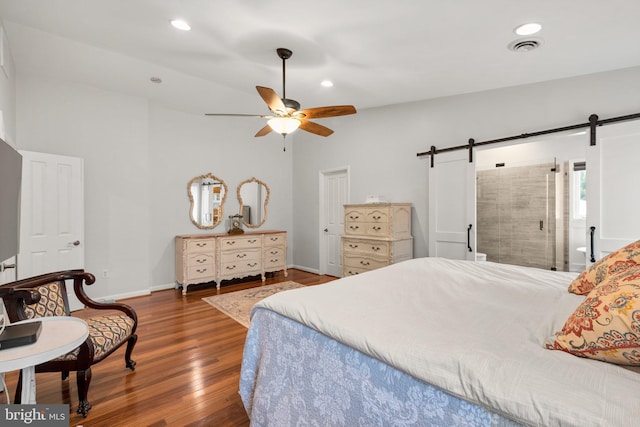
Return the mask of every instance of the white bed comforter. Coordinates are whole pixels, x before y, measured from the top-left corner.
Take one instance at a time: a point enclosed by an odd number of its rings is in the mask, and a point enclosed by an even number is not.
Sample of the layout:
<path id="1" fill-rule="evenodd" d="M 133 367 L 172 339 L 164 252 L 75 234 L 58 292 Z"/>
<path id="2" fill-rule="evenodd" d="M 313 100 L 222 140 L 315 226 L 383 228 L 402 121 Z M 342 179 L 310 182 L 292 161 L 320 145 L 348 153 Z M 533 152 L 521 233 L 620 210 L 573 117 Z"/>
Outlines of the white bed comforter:
<path id="1" fill-rule="evenodd" d="M 415 377 L 522 423 L 549 426 L 627 426 L 640 424 L 640 373 L 618 366 L 580 358 L 561 352 L 544 349 L 544 341 L 561 328 L 567 318 L 584 298 L 567 292 L 568 283 L 576 276 L 572 274 L 485 262 L 480 263 L 433 258 L 420 258 L 326 284 L 283 292 L 270 297 L 257 304 L 299 322 Z"/>

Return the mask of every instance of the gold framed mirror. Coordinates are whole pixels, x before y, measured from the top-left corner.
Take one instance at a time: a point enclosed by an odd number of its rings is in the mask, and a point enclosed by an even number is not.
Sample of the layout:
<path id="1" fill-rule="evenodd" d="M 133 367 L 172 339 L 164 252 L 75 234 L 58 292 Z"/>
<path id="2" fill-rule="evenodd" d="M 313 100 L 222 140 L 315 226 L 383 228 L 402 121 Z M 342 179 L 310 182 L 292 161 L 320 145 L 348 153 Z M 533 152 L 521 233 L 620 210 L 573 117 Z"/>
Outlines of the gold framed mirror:
<path id="1" fill-rule="evenodd" d="M 237 195 L 240 207 L 239 213 L 243 217 L 242 221 L 245 226 L 251 228 L 257 228 L 263 225 L 267 218 L 268 207 L 268 203 L 270 195 L 270 190 L 267 184 L 254 177 L 240 183 L 237 189 Z"/>
<path id="2" fill-rule="evenodd" d="M 221 222 L 224 216 L 224 204 L 228 190 L 225 182 L 221 179 L 209 173 L 208 174 L 195 177 L 188 183 L 187 188 L 188 194 L 190 201 L 190 219 L 195 226 L 201 229 L 213 229 Z"/>

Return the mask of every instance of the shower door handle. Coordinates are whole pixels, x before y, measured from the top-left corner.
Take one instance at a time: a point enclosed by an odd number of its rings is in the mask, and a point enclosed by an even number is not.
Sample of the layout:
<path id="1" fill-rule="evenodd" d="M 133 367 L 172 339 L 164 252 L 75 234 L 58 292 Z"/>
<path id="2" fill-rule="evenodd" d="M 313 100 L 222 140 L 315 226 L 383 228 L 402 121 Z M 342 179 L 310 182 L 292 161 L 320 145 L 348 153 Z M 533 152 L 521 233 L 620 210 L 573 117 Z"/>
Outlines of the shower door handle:
<path id="1" fill-rule="evenodd" d="M 591 225 L 590 230 L 590 262 L 594 263 L 596 261 L 594 253 L 594 238 L 596 227 Z"/>
<path id="2" fill-rule="evenodd" d="M 467 247 L 469 252 L 473 252 L 473 251 L 470 245 L 470 233 L 472 228 L 472 224 L 470 224 L 468 225 L 467 234 Z"/>

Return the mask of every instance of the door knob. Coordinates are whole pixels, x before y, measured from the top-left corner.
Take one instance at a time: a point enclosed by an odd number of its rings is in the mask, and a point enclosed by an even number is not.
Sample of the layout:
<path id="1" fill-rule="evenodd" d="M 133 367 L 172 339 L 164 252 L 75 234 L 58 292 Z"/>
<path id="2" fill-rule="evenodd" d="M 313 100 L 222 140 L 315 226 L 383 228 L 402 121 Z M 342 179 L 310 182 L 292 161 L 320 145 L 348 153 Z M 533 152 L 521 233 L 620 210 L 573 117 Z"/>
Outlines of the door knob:
<path id="1" fill-rule="evenodd" d="M 78 246 L 80 245 L 80 241 L 79 240 L 77 240 L 73 242 L 72 243 L 73 246 Z"/>
<path id="2" fill-rule="evenodd" d="M 324 232 L 328 232 L 328 228 L 326 228 L 325 227 Z"/>

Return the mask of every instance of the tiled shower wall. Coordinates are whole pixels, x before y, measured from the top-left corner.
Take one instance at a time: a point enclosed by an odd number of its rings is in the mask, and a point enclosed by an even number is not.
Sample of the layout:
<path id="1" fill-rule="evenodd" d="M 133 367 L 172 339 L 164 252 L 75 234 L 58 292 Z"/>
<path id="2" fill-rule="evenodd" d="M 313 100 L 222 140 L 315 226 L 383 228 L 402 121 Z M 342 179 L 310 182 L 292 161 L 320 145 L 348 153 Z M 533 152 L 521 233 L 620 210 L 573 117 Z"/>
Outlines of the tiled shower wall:
<path id="1" fill-rule="evenodd" d="M 564 255 L 564 249 L 560 246 L 556 251 L 556 228 L 563 229 L 562 224 L 556 224 L 556 171 L 554 162 L 536 165 L 516 167 L 498 167 L 493 170 L 477 171 L 477 226 L 478 252 L 486 253 L 488 261 L 550 269 L 564 270 L 564 264 L 557 265 Z M 560 241 L 564 233 L 560 233 Z"/>

